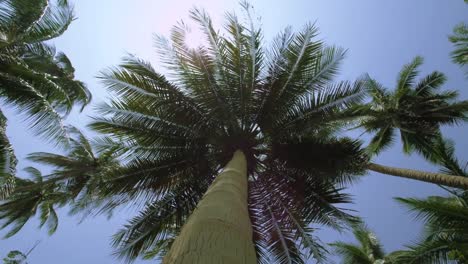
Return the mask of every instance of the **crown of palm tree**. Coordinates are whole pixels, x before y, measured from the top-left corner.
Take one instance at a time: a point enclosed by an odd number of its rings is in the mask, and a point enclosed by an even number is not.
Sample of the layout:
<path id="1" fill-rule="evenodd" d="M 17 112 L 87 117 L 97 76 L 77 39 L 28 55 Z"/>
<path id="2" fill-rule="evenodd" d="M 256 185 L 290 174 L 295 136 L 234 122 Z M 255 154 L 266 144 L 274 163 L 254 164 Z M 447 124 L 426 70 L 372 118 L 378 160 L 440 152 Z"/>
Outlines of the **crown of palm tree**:
<path id="1" fill-rule="evenodd" d="M 423 62 L 422 57 L 416 57 L 412 62 L 404 66 L 398 76 L 396 89 L 391 93 L 375 80 L 370 78 L 365 82 L 372 99 L 368 104 L 359 107 L 359 114 L 364 116 L 360 125 L 368 132 L 376 132 L 368 147 L 369 152 L 376 154 L 391 144 L 395 136 L 395 130 L 399 130 L 404 152 L 408 153 L 414 150 L 424 153 L 430 152 L 434 140 L 440 137 L 440 126 L 454 124 L 467 120 L 466 113 L 468 109 L 468 101 L 456 101 L 459 92 L 453 91 L 438 91 L 447 79 L 442 73 L 435 71 L 416 82 L 419 67 Z"/>
<path id="2" fill-rule="evenodd" d="M 247 156 L 249 184 L 249 206 L 259 261 L 266 263 L 299 263 L 311 255 L 320 260 L 324 255 L 320 241 L 312 236 L 311 223 L 318 223 L 340 228 L 351 216 L 335 206 L 349 201 L 349 197 L 341 192 L 341 186 L 363 172 L 367 159 L 357 141 L 337 136 L 338 132 L 350 116 L 347 109 L 361 100 L 364 95 L 361 82 L 347 82 L 331 83 L 345 52 L 337 47 L 327 47 L 320 41 L 316 40 L 317 30 L 314 25 L 307 25 L 298 33 L 294 33 L 288 28 L 278 35 L 268 53 L 262 45 L 262 32 L 252 24 L 242 25 L 234 14 L 227 14 L 226 36 L 215 31 L 208 15 L 203 10 L 193 9 L 190 17 L 199 24 L 206 37 L 207 45 L 193 49 L 186 46 L 184 40 L 188 27 L 181 22 L 172 29 L 170 40 L 157 35 L 156 42 L 163 62 L 169 71 L 169 79 L 156 72 L 150 64 L 132 56 L 126 57 L 121 65 L 103 72 L 100 78 L 114 95 L 110 103 L 98 107 L 99 115 L 90 126 L 95 130 L 109 135 L 122 143 L 125 155 L 125 164 L 113 172 L 114 179 L 108 181 L 105 189 L 110 191 L 109 195 L 130 197 L 124 202 L 145 204 L 145 208 L 113 237 L 117 255 L 131 260 L 142 254 L 152 257 L 165 251 L 212 181 L 236 150 L 240 150 Z"/>
<path id="3" fill-rule="evenodd" d="M 54 233 L 58 225 L 58 218 L 54 207 L 64 205 L 68 194 L 64 192 L 58 191 L 59 186 L 52 182 L 45 182 L 41 173 L 38 169 L 28 166 L 25 170 L 32 176 L 32 180 L 20 178 L 15 178 L 15 184 L 16 186 L 14 194 L 10 196 L 0 204 L 0 219 L 3 220 L 1 227 L 2 229 L 8 226 L 12 225 L 11 230 L 6 234 L 5 238 L 11 237 L 19 231 L 27 222 L 31 217 L 39 213 L 41 228 L 46 222 L 50 234 Z"/>
<path id="4" fill-rule="evenodd" d="M 334 249 L 336 253 L 342 257 L 342 264 L 379 264 L 388 263 L 385 260 L 386 257 L 383 249 L 380 243 L 375 234 L 370 231 L 366 226 L 360 224 L 353 227 L 353 232 L 354 236 L 358 242 L 358 245 L 354 244 L 341 242 L 337 242 L 330 244 Z"/>
<path id="5" fill-rule="evenodd" d="M 65 128 L 62 122 L 62 118 L 69 113 L 74 105 L 81 104 L 83 107 L 91 101 L 91 94 L 83 83 L 74 79 L 74 69 L 70 61 L 64 53 L 56 52 L 55 48 L 45 42 L 63 34 L 73 20 L 73 9 L 63 0 L 56 6 L 46 0 L 31 1 L 27 0 L 6 0 L 0 2 L 0 98 L 10 106 L 20 111 L 25 115 L 31 126 L 37 133 L 50 142 L 57 144 L 66 138 Z M 14 172 L 15 159 L 7 137 L 3 136 L 0 148 L 1 172 L 9 174 L 1 178 L 7 183 L 3 184 L 1 195 L 4 199 L 11 191 L 11 182 Z M 2 130 L 5 130 L 6 120 L 2 113 Z"/>
<path id="6" fill-rule="evenodd" d="M 16 187 L 14 193 L 0 204 L 0 219 L 5 220 L 1 228 L 13 225 L 12 230 L 6 235 L 9 237 L 17 233 L 30 218 L 36 215 L 39 208 L 39 217 L 42 225 L 48 222 L 49 234 L 54 233 L 58 224 L 58 220 L 55 209 L 66 204 L 70 205 L 72 214 L 85 211 L 85 215 L 92 213 L 100 209 L 99 205 L 107 198 L 99 196 L 106 193 L 103 182 L 105 181 L 109 171 L 113 170 L 118 164 L 115 155 L 116 148 L 106 148 L 106 150 L 94 150 L 89 142 L 80 131 L 72 127 L 67 127 L 67 133 L 71 135 L 69 147 L 65 155 L 42 152 L 31 153 L 27 159 L 41 164 L 50 166 L 54 168 L 51 174 L 42 177 L 40 170 L 30 167 L 26 169 L 33 177 L 33 181 L 15 177 Z M 101 139 L 101 147 L 104 142 L 110 145 L 109 139 Z"/>

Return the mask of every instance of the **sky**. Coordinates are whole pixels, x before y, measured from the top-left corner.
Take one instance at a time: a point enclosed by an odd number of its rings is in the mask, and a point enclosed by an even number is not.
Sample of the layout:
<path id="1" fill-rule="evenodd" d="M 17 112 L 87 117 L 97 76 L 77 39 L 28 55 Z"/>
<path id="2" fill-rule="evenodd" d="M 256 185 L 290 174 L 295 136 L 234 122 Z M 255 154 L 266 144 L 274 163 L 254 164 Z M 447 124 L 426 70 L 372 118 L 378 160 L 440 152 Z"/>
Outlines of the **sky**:
<path id="1" fill-rule="evenodd" d="M 464 78 L 463 71 L 451 62 L 449 55 L 452 47 L 447 38 L 456 24 L 468 21 L 468 6 L 461 0 L 397 0 L 391 1 L 357 0 L 352 1 L 338 0 L 293 0 L 289 1 L 261 0 L 252 0 L 258 22 L 263 29 L 265 42 L 269 43 L 278 32 L 290 24 L 296 31 L 309 22 L 315 22 L 320 30 L 320 37 L 328 44 L 338 45 L 349 50 L 338 79 L 353 80 L 366 73 L 389 88 L 394 87 L 399 69 L 417 55 L 424 56 L 425 62 L 421 69 L 421 76 L 436 70 L 444 72 L 449 77 L 444 89 L 458 89 L 461 99 L 468 99 L 468 79 Z M 175 0 L 168 1 L 154 0 L 74 0 L 77 19 L 64 35 L 53 41 L 59 51 L 63 51 L 69 56 L 76 69 L 76 77 L 87 83 L 94 96 L 93 104 L 105 99 L 108 94 L 96 78 L 100 71 L 117 64 L 125 54 L 130 53 L 152 62 L 156 69 L 161 69 L 153 43 L 153 33 L 167 36 L 171 26 L 181 19 L 188 22 L 188 11 L 194 6 L 204 7 L 211 15 L 216 27 L 220 29 L 225 11 L 240 10 L 237 0 L 222 1 L 210 0 L 203 1 Z M 82 221 L 77 217 L 68 216 L 66 208 L 58 211 L 60 220 L 58 231 L 52 236 L 48 236 L 46 230 L 38 230 L 38 221 L 30 221 L 19 234 L 7 240 L 0 240 L 0 257 L 15 248 L 27 252 L 37 241 L 41 241 L 29 257 L 29 264 L 62 263 L 72 264 L 91 263 L 107 264 L 120 262 L 111 254 L 110 238 L 135 212 L 129 209 L 118 212 L 110 220 L 103 216 Z M 438 186 L 374 173 L 370 173 L 348 189 L 356 202 L 346 207 L 356 210 L 380 239 L 387 252 L 399 249 L 417 239 L 422 232 L 422 224 L 414 219 L 405 208 L 394 202 L 393 197 L 422 197 L 445 194 Z M 37 151 L 58 151 L 35 136 L 28 129 L 20 113 L 7 109 L 6 114 L 9 118 L 7 131 L 20 162 L 18 170 L 32 164 L 24 161 L 26 154 Z M 438 170 L 418 156 L 407 156 L 401 153 L 401 146 L 397 140 L 394 146 L 376 158 L 375 162 L 387 165 L 431 171 Z M 445 135 L 456 141 L 457 155 L 461 160 L 468 160 L 467 125 L 451 128 L 444 128 Z M 73 113 L 67 121 L 83 129 L 94 113 L 92 105 L 82 113 Z M 354 241 L 349 233 L 339 233 L 324 229 L 317 232 L 323 242 L 332 242 L 337 240 Z M 198 37 L 195 29 L 191 39 L 196 42 Z M 155 263 L 139 260 L 134 263 Z"/>

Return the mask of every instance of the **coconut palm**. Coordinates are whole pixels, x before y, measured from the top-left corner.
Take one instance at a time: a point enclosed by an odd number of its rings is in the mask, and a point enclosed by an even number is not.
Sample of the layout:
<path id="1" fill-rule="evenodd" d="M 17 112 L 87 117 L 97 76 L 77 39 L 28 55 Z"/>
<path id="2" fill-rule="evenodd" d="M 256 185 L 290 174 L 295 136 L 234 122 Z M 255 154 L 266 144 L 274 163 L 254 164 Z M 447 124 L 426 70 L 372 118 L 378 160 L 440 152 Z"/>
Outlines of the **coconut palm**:
<path id="1" fill-rule="evenodd" d="M 369 152 L 375 154 L 390 146 L 394 139 L 396 131 L 398 129 L 403 145 L 403 152 L 409 153 L 415 150 L 420 150 L 431 144 L 430 140 L 438 136 L 442 125 L 452 125 L 467 120 L 468 101 L 456 101 L 459 92 L 451 91 L 437 92 L 446 81 L 445 74 L 435 71 L 415 83 L 415 79 L 418 74 L 418 69 L 424 61 L 421 57 L 416 57 L 412 62 L 404 66 L 398 76 L 397 86 L 392 93 L 386 89 L 374 79 L 368 79 L 366 85 L 372 100 L 360 109 L 365 116 L 360 125 L 368 132 L 376 132 L 369 145 Z"/>
<path id="2" fill-rule="evenodd" d="M 18 250 L 13 250 L 9 252 L 5 258 L 3 258 L 3 264 L 28 264 L 27 259 L 29 255 L 37 246 L 40 242 L 41 241 L 37 241 L 34 246 L 25 253 L 22 252 Z"/>
<path id="3" fill-rule="evenodd" d="M 28 120 L 32 129 L 48 141 L 57 143 L 66 136 L 62 120 L 72 109 L 74 105 L 79 104 L 83 106 L 89 103 L 91 95 L 83 83 L 74 79 L 74 69 L 70 61 L 64 53 L 56 52 L 55 48 L 46 42 L 63 34 L 73 20 L 73 11 L 71 6 L 62 1 L 56 6 L 46 0 L 31 1 L 27 0 L 6 0 L 0 2 L 0 97 L 9 106 L 20 111 Z M 11 148 L 6 137 L 2 137 L 2 159 L 15 159 L 10 154 L 6 155 Z M 2 163 L 1 171 L 10 171 L 14 162 Z M 4 197 L 9 194 L 2 191 Z M 1 130 L 6 130 L 4 125 Z"/>
<path id="4" fill-rule="evenodd" d="M 32 177 L 31 181 L 28 179 L 16 178 L 16 188 L 13 194 L 0 204 L 0 219 L 3 220 L 1 227 L 2 228 L 12 225 L 12 227 L 5 237 L 10 237 L 19 231 L 29 219 L 37 213 L 40 215 L 40 226 L 47 224 L 49 234 L 55 233 L 58 225 L 58 218 L 55 210 L 57 206 L 62 206 L 68 197 L 67 193 L 58 191 L 59 186 L 52 182 L 45 182 L 41 173 L 38 169 L 31 167 L 25 169 Z"/>
<path id="5" fill-rule="evenodd" d="M 262 32 L 251 24 L 246 26 L 240 23 L 234 14 L 227 15 L 227 36 L 220 35 L 213 29 L 211 20 L 203 10 L 193 9 L 190 16 L 200 25 L 207 38 L 207 47 L 190 48 L 185 45 L 186 24 L 180 23 L 172 29 L 170 41 L 160 36 L 156 38 L 162 59 L 170 71 L 168 78 L 156 72 L 149 63 L 129 55 L 120 66 L 101 73 L 101 78 L 114 96 L 111 102 L 98 108 L 100 114 L 91 125 L 93 129 L 116 138 L 126 146 L 126 162 L 107 184 L 106 189 L 113 190 L 113 194 L 135 197 L 126 204 L 145 204 L 144 209 L 113 237 L 118 256 L 131 260 L 143 254 L 149 257 L 165 255 L 163 263 L 301 263 L 311 255 L 320 260 L 324 254 L 323 246 L 313 235 L 311 225 L 317 223 L 339 228 L 353 218 L 335 205 L 349 201 L 349 197 L 341 192 L 341 186 L 363 172 L 363 166 L 367 161 L 358 141 L 338 136 L 337 132 L 347 121 L 346 109 L 359 101 L 364 95 L 361 82 L 331 83 L 345 52 L 336 47 L 327 47 L 316 39 L 317 29 L 312 25 L 306 25 L 300 33 L 293 33 L 288 28 L 276 38 L 269 53 L 261 44 Z"/>
<path id="6" fill-rule="evenodd" d="M 26 254 L 22 253 L 23 252 L 16 250 L 12 250 L 14 251 L 10 251 L 4 259 L 3 257 L 3 264 L 27 264 L 26 259 L 27 261 L 27 257 Z"/>
<path id="7" fill-rule="evenodd" d="M 467 120 L 468 101 L 456 101 L 459 92 L 453 91 L 438 92 L 446 79 L 442 73 L 435 71 L 416 82 L 419 67 L 423 62 L 422 57 L 416 57 L 412 62 L 404 66 L 398 76 L 396 89 L 391 93 L 374 79 L 368 78 L 365 83 L 372 99 L 369 103 L 357 107 L 356 114 L 363 116 L 358 127 L 364 128 L 366 132 L 375 133 L 371 140 L 367 149 L 370 155 L 375 155 L 391 145 L 398 130 L 403 146 L 403 150 L 406 154 L 416 150 L 426 156 L 430 156 L 435 143 L 441 137 L 439 128 L 443 125 L 453 125 Z M 377 172 L 420 180 L 455 187 L 468 189 L 468 179 L 459 175 L 450 177 L 441 173 L 423 173 L 415 171 L 389 167 L 370 163 L 369 169 Z"/>
<path id="8" fill-rule="evenodd" d="M 52 166 L 55 170 L 46 178 L 50 182 L 58 182 L 62 183 L 71 200 L 73 205 L 72 212 L 77 212 L 83 209 L 93 210 L 92 206 L 98 206 L 92 202 L 98 200 L 95 196 L 105 192 L 102 185 L 110 171 L 115 169 L 120 165 L 116 157 L 119 152 L 119 146 L 115 143 L 105 138 L 91 142 L 77 129 L 73 127 L 68 127 L 67 130 L 70 135 L 70 145 L 65 155 L 43 152 L 37 152 L 29 154 L 28 159 L 40 164 Z"/>
<path id="9" fill-rule="evenodd" d="M 30 218 L 35 216 L 39 207 L 40 210 L 39 217 L 42 225 L 47 222 L 49 227 L 49 234 L 55 233 L 58 223 L 58 219 L 54 209 L 67 204 L 71 207 L 71 213 L 83 212 L 90 213 L 100 209 L 97 196 L 107 192 L 103 189 L 103 184 L 109 171 L 117 167 L 118 163 L 115 157 L 117 145 L 106 139 L 101 140 L 101 146 L 106 143 L 106 150 L 98 151 L 92 148 L 91 144 L 80 131 L 72 127 L 67 127 L 67 132 L 70 136 L 70 144 L 65 155 L 42 152 L 31 153 L 27 159 L 38 163 L 48 165 L 54 168 L 51 174 L 43 177 L 37 169 L 31 168 L 26 169 L 34 176 L 34 181 L 25 180 L 16 177 L 17 186 L 14 192 L 0 206 L 0 219 L 6 219 L 2 227 L 13 226 L 7 237 L 14 235 Z M 109 144 L 113 144 L 114 147 L 108 148 Z"/>
<path id="10" fill-rule="evenodd" d="M 358 242 L 358 244 L 349 243 L 341 242 L 335 242 L 330 244 L 334 250 L 335 253 L 342 257 L 341 263 L 346 264 L 374 264 L 393 263 L 397 263 L 390 260 L 390 256 L 386 255 L 383 248 L 376 235 L 372 232 L 364 225 L 360 224 L 353 227 L 353 233 L 355 238 Z"/>

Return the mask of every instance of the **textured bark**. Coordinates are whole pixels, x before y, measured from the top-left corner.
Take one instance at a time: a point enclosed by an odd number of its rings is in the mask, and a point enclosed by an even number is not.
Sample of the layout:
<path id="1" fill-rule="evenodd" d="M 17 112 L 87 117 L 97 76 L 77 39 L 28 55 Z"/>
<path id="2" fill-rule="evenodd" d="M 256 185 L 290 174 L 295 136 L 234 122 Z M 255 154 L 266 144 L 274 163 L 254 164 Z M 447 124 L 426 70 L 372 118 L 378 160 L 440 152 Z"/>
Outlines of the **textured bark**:
<path id="1" fill-rule="evenodd" d="M 385 174 L 390 175 L 412 179 L 421 181 L 453 187 L 468 190 L 468 177 L 458 176 L 439 173 L 434 173 L 422 171 L 407 169 L 385 166 L 373 163 L 368 163 L 368 169 L 374 171 Z"/>
<path id="2" fill-rule="evenodd" d="M 191 264 L 216 264 L 220 263 L 233 264 L 253 264 L 257 263 L 255 250 L 252 238 L 252 228 L 248 212 L 247 195 L 247 168 L 245 155 L 238 150 L 209 188 L 184 226 L 164 259 L 162 263 Z"/>

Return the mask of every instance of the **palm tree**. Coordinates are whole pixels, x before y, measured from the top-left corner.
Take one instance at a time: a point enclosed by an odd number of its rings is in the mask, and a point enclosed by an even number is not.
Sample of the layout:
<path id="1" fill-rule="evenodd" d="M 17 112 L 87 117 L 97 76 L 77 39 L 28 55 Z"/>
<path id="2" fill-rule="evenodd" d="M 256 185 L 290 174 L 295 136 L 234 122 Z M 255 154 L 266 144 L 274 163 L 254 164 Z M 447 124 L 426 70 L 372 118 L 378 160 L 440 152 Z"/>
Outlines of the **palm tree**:
<path id="1" fill-rule="evenodd" d="M 62 119 L 71 111 L 73 106 L 77 104 L 84 106 L 90 102 L 92 96 L 83 83 L 74 79 L 74 69 L 70 61 L 64 53 L 57 53 L 54 47 L 46 42 L 63 34 L 74 18 L 72 7 L 62 0 L 57 7 L 46 0 L 31 1 L 27 0 L 6 0 L 0 2 L 0 97 L 9 106 L 19 110 L 26 115 L 31 127 L 44 138 L 51 142 L 59 143 L 66 135 Z M 1 155 L 3 160 L 10 160 L 11 162 L 1 162 L 0 171 L 14 173 L 14 158 L 7 137 L 2 137 Z M 5 131 L 5 121 L 2 113 L 2 131 Z M 2 196 L 8 195 L 6 186 L 2 192 Z"/>
<path id="2" fill-rule="evenodd" d="M 279 35 L 268 58 L 260 47 L 261 31 L 241 25 L 235 15 L 228 15 L 228 37 L 219 36 L 212 28 L 211 20 L 203 11 L 194 10 L 191 15 L 201 26 L 208 38 L 209 48 L 188 49 L 184 44 L 185 24 L 177 25 L 172 32 L 172 45 L 160 37 L 159 43 L 169 67 L 174 73 L 174 81 L 170 81 L 153 70 L 149 64 L 133 57 L 127 58 L 121 66 L 104 73 L 102 77 L 107 86 L 118 95 L 110 105 L 101 106 L 102 117 L 97 118 L 92 127 L 117 138 L 126 144 L 127 160 L 125 166 L 113 172 L 115 179 L 103 183 L 108 196 L 127 197 L 120 203 L 127 203 L 131 197 L 138 203 L 146 203 L 145 209 L 114 237 L 120 256 L 132 259 L 145 252 L 153 256 L 173 245 L 166 257 L 166 261 L 183 258 L 189 244 L 194 251 L 184 257 L 191 258 L 197 251 L 208 252 L 213 259 L 227 257 L 240 258 L 247 262 L 255 261 L 253 238 L 260 262 L 270 257 L 281 262 L 299 261 L 306 250 L 319 259 L 322 254 L 320 244 L 311 237 L 310 224 L 315 222 L 340 227 L 340 220 L 349 220 L 349 216 L 332 205 L 348 201 L 336 186 L 352 180 L 352 176 L 363 172 L 367 159 L 356 141 L 345 138 L 337 138 L 335 133 L 350 117 L 346 110 L 363 97 L 362 82 L 329 84 L 344 54 L 340 49 L 324 47 L 322 43 L 314 40 L 316 29 L 308 24 L 300 34 L 294 34 L 288 29 Z M 209 235 L 213 243 L 199 243 L 194 247 L 193 239 L 206 240 Z M 216 232 L 206 232 L 207 226 Z"/>
<path id="3" fill-rule="evenodd" d="M 313 223 L 340 228 L 356 219 L 337 206 L 350 201 L 350 197 L 342 193 L 343 187 L 365 172 L 369 165 L 369 160 L 359 141 L 338 135 L 357 114 L 352 111 L 365 95 L 362 81 L 331 83 L 345 54 L 342 49 L 326 46 L 316 39 L 317 31 L 314 25 L 307 25 L 297 34 L 288 28 L 280 33 L 269 50 L 262 46 L 262 32 L 251 23 L 245 27 L 234 14 L 227 14 L 226 37 L 215 32 L 208 14 L 195 8 L 190 15 L 201 27 L 206 37 L 207 47 L 189 48 L 184 41 L 188 26 L 182 23 L 173 28 L 170 41 L 160 36 L 156 38 L 162 59 L 170 72 L 167 78 L 154 70 L 150 64 L 132 56 L 125 58 L 122 64 L 102 73 L 101 78 L 114 97 L 109 102 L 98 107 L 99 114 L 90 127 L 111 137 L 110 149 L 119 157 L 122 164 L 107 172 L 104 181 L 98 173 L 85 178 L 96 183 L 91 200 L 101 205 L 98 212 L 111 210 L 124 205 L 143 209 L 113 237 L 117 256 L 131 260 L 143 255 L 147 257 L 164 256 L 164 263 L 301 263 L 311 255 L 322 261 L 325 251 L 320 241 L 313 236 Z"/>
<path id="4" fill-rule="evenodd" d="M 394 251 L 386 255 L 383 248 L 375 234 L 370 231 L 367 227 L 360 225 L 353 227 L 353 232 L 358 244 L 339 242 L 331 243 L 330 245 L 338 255 L 342 257 L 341 263 L 346 264 L 419 264 L 427 263 L 434 264 L 450 263 L 454 260 L 461 264 L 465 263 L 467 254 L 466 243 L 467 242 L 466 229 L 463 224 L 468 220 L 456 216 L 456 210 L 453 205 L 457 206 L 458 202 L 451 199 L 439 197 L 431 197 L 425 200 L 405 199 L 401 199 L 405 204 L 410 205 L 415 212 L 421 217 L 426 217 L 429 219 L 436 215 L 447 222 L 452 221 L 451 228 L 439 228 L 433 223 L 429 225 L 427 237 L 421 242 L 406 246 L 406 249 Z M 422 215 L 430 211 L 435 212 L 434 216 Z M 458 225 L 458 229 L 455 231 L 452 224 Z M 461 231 L 465 234 L 454 234 Z M 466 204 L 462 207 L 466 210 Z"/>
<path id="5" fill-rule="evenodd" d="M 24 224 L 40 210 L 39 217 L 42 225 L 48 222 L 49 234 L 54 233 L 58 224 L 58 220 L 55 209 L 67 204 L 71 206 L 71 214 L 84 211 L 88 214 L 100 209 L 97 201 L 106 200 L 97 198 L 98 195 L 106 193 L 102 183 L 106 180 L 106 176 L 110 170 L 116 169 L 118 163 L 115 157 L 117 145 L 107 139 L 100 139 L 102 149 L 106 143 L 106 150 L 95 151 L 90 143 L 78 129 L 71 127 L 67 127 L 67 132 L 70 136 L 70 143 L 66 155 L 41 152 L 31 153 L 28 158 L 32 161 L 55 167 L 51 174 L 44 176 L 35 168 L 26 168 L 33 177 L 33 181 L 16 178 L 17 185 L 15 190 L 0 206 L 0 219 L 6 219 L 1 228 L 13 225 L 13 227 L 6 237 L 10 237 L 20 230 Z M 109 143 L 115 147 L 109 148 Z"/>
<path id="6" fill-rule="evenodd" d="M 372 100 L 366 104 L 355 108 L 355 114 L 362 117 L 359 126 L 364 128 L 366 132 L 375 133 L 367 148 L 369 155 L 375 155 L 391 145 L 394 139 L 397 130 L 399 130 L 404 152 L 409 153 L 416 150 L 426 156 L 430 156 L 433 151 L 434 142 L 440 140 L 440 126 L 456 124 L 467 120 L 468 101 L 456 101 L 459 92 L 453 91 L 437 92 L 444 83 L 446 79 L 442 73 L 435 71 L 415 83 L 419 67 L 423 62 L 422 57 L 416 57 L 412 62 L 404 66 L 398 76 L 396 89 L 391 93 L 374 79 L 368 78 L 365 83 Z M 453 187 L 468 189 L 468 178 L 456 175 L 451 177 L 442 173 L 428 173 L 385 166 L 369 162 L 369 169 L 377 172 L 435 183 Z"/>
<path id="7" fill-rule="evenodd" d="M 330 245 L 334 248 L 334 252 L 341 256 L 343 264 L 384 264 L 382 263 L 396 264 L 397 263 L 391 260 L 392 254 L 386 255 L 382 246 L 375 234 L 362 224 L 360 224 L 353 227 L 353 233 L 355 238 L 358 242 L 358 245 L 350 243 L 340 242 L 335 242 Z"/>
<path id="8" fill-rule="evenodd" d="M 424 237 L 420 242 L 407 246 L 409 249 L 395 252 L 397 259 L 403 263 L 446 263 L 451 260 L 455 260 L 459 263 L 468 263 L 468 229 L 466 224 L 468 221 L 468 192 L 464 192 L 450 191 L 453 195 L 449 197 L 432 196 L 425 199 L 405 198 L 395 198 L 401 203 L 410 209 L 418 219 L 425 220 L 427 229 Z M 461 167 L 454 155 L 454 144 L 450 141 L 441 139 L 436 146 L 435 150 L 431 159 L 438 159 L 440 164 L 444 167 L 443 172 L 450 174 L 457 174 L 467 176 L 466 168 Z"/>
<path id="9" fill-rule="evenodd" d="M 211 20 L 204 11 L 193 9 L 190 15 L 201 27 L 207 38 L 208 47 L 188 48 L 185 44 L 186 25 L 181 23 L 173 28 L 170 42 L 161 36 L 157 38 L 163 60 L 171 72 L 171 80 L 156 72 L 150 64 L 131 56 L 126 58 L 122 64 L 103 73 L 101 79 L 115 95 L 111 103 L 99 107 L 100 114 L 91 126 L 95 130 L 109 135 L 124 143 L 127 157 L 124 166 L 113 173 L 115 180 L 109 181 L 105 189 L 112 190 L 113 194 L 134 197 L 130 204 L 146 205 L 144 209 L 113 237 L 118 256 L 131 260 L 144 253 L 149 257 L 165 254 L 163 263 L 300 263 L 311 255 L 320 260 L 324 255 L 323 245 L 312 234 L 311 224 L 316 223 L 340 228 L 353 217 L 334 205 L 349 201 L 349 197 L 341 193 L 341 186 L 363 172 L 363 165 L 367 161 L 358 141 L 336 136 L 336 132 L 347 122 L 346 109 L 360 101 L 364 94 L 361 82 L 330 83 L 345 53 L 342 49 L 326 46 L 315 39 L 317 29 L 312 25 L 306 25 L 302 31 L 295 34 L 288 28 L 278 36 L 270 52 L 266 54 L 261 44 L 261 31 L 251 25 L 243 26 L 234 14 L 227 15 L 227 36 L 220 35 L 213 29 Z"/>
<path id="10" fill-rule="evenodd" d="M 37 246 L 40 242 L 41 241 L 37 241 L 34 246 L 25 253 L 22 252 L 18 250 L 13 250 L 9 252 L 5 258 L 3 258 L 3 264 L 28 264 L 27 260 L 28 256 Z"/>
<path id="11" fill-rule="evenodd" d="M 12 252 L 11 250 L 5 258 L 3 258 L 3 264 L 27 264 L 26 259 L 27 261 L 27 256 L 23 253 L 22 252 L 17 250 L 13 250 Z"/>
<path id="12" fill-rule="evenodd" d="M 58 218 L 55 210 L 57 206 L 63 206 L 68 196 L 67 193 L 58 191 L 59 186 L 52 182 L 45 182 L 41 173 L 38 169 L 28 166 L 25 170 L 32 176 L 32 180 L 19 178 L 16 178 L 16 188 L 13 194 L 0 204 L 0 220 L 4 220 L 1 226 L 3 228 L 12 225 L 11 230 L 6 234 L 5 238 L 10 237 L 19 231 L 26 223 L 29 219 L 37 213 L 40 215 L 40 226 L 47 224 L 50 235 L 56 231 L 58 224 Z"/>

